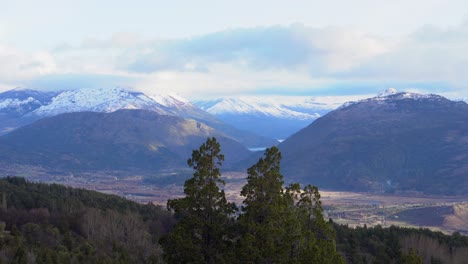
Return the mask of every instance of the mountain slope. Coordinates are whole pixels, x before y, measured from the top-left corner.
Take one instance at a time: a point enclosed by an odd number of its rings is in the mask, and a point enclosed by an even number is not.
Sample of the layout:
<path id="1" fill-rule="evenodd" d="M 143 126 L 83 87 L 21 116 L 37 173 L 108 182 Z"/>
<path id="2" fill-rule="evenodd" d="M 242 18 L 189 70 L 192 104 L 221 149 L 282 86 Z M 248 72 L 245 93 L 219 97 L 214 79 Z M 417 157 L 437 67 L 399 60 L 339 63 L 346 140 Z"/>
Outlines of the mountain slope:
<path id="1" fill-rule="evenodd" d="M 69 113 L 43 119 L 0 137 L 0 160 L 6 163 L 14 163 L 48 167 L 71 171 L 102 170 L 134 170 L 150 172 L 181 168 L 186 168 L 186 161 L 190 156 L 193 149 L 198 148 L 209 136 L 216 136 L 223 146 L 223 152 L 226 157 L 226 163 L 236 162 L 251 153 L 240 144 L 226 137 L 220 132 L 202 123 L 189 119 L 183 119 L 179 117 L 158 114 L 152 111 L 140 110 L 120 110 L 112 113 L 99 113 L 89 112 Z"/>
<path id="2" fill-rule="evenodd" d="M 139 109 L 152 111 L 156 113 L 161 114 L 193 119 L 206 124 L 223 132 L 225 136 L 237 141 L 247 147 L 270 146 L 278 143 L 273 139 L 259 136 L 251 132 L 242 131 L 223 122 L 207 112 L 197 107 L 188 101 L 176 95 L 164 94 L 147 95 L 143 93 L 120 88 L 104 89 L 94 89 L 82 89 L 57 92 L 44 92 L 32 90 L 14 90 L 5 92 L 0 94 L 0 130 L 0 135 L 11 131 L 17 128 L 45 117 L 53 116 L 64 113 L 81 112 L 89 111 L 107 113 L 122 109 Z"/>
<path id="3" fill-rule="evenodd" d="M 388 191 L 413 190 L 436 194 L 468 194 L 468 105 L 463 102 L 455 102 L 436 95 L 423 95 L 408 93 L 391 92 L 377 97 L 347 104 L 323 116 L 279 145 L 283 155 L 283 173 L 291 179 L 304 179 L 325 188 L 367 191 Z"/>

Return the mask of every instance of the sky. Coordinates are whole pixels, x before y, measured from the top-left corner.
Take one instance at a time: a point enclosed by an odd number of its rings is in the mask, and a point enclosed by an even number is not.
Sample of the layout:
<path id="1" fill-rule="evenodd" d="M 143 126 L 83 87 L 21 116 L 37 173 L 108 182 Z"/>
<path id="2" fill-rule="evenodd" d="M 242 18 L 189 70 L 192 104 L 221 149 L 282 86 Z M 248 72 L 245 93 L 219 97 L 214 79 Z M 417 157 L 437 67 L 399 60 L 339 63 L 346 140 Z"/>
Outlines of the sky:
<path id="1" fill-rule="evenodd" d="M 438 93 L 454 99 L 468 99 L 468 1 L 448 0 L 386 1 L 382 0 L 328 1 L 300 0 L 278 1 L 250 0 L 224 1 L 218 0 L 174 1 L 66 0 L 17 1 L 0 0 L 0 91 L 18 87 L 45 90 L 57 90 L 98 87 L 126 87 L 150 93 L 172 92 L 190 98 L 244 95 L 294 95 L 315 96 L 375 94 L 391 86 L 401 90 L 425 93 Z"/>

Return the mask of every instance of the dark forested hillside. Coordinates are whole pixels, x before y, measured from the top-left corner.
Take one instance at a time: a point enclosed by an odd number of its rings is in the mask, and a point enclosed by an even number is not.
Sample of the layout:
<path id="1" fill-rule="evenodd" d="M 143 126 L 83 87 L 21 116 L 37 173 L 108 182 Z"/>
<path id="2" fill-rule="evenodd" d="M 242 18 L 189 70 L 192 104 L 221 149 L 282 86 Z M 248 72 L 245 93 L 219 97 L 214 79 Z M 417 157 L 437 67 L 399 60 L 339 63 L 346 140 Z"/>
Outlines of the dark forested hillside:
<path id="1" fill-rule="evenodd" d="M 455 233 L 452 235 L 447 235 L 425 229 L 402 228 L 393 226 L 388 228 L 384 228 L 377 226 L 373 228 L 361 227 L 354 229 L 345 226 L 333 224 L 337 235 L 336 239 L 337 249 L 346 259 L 346 262 L 355 264 L 378 263 L 401 263 L 454 264 L 458 264 L 467 263 L 468 255 L 468 237 Z M 419 259 L 420 262 L 414 261 Z"/>
<path id="2" fill-rule="evenodd" d="M 50 185 L 28 182 L 22 178 L 11 177 L 0 180 L 0 191 L 3 195 L 2 206 L 0 210 L 0 262 L 5 263 L 60 263 L 158 263 L 161 259 L 161 250 L 158 244 L 160 236 L 169 231 L 172 227 L 174 219 L 167 211 L 151 204 L 143 205 L 119 197 L 81 189 L 75 189 L 54 184 Z"/>

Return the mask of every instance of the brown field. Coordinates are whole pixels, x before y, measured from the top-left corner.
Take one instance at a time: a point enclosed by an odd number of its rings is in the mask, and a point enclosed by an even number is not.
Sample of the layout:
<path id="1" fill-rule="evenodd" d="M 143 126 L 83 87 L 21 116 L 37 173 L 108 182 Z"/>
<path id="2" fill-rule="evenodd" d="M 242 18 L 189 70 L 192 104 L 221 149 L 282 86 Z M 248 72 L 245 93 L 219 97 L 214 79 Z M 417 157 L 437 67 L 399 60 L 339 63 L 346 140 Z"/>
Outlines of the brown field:
<path id="1" fill-rule="evenodd" d="M 440 231 L 447 233 L 458 232 L 468 234 L 468 196 L 436 196 L 401 194 L 392 195 L 363 193 L 345 192 L 321 191 L 322 197 L 328 216 L 336 222 L 353 226 L 373 226 L 377 225 L 388 226 L 394 225 L 399 226 L 422 228 L 427 228 Z"/>

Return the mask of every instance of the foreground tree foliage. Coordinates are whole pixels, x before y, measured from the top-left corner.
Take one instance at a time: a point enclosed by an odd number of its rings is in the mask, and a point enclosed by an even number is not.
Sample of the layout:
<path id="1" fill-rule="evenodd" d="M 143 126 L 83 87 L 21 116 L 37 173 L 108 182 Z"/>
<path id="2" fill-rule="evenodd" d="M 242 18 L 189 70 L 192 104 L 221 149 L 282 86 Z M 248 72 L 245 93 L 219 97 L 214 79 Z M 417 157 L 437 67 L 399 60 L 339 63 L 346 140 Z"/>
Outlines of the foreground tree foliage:
<path id="1" fill-rule="evenodd" d="M 335 251 L 334 232 L 323 218 L 318 188 L 308 185 L 301 191 L 299 184 L 293 184 L 286 188 L 280 170 L 281 152 L 275 147 L 267 149 L 264 156 L 254 165 L 248 169 L 247 183 L 240 194 L 245 197 L 240 215 L 236 219 L 234 215 L 236 211 L 235 205 L 227 202 L 224 192 L 221 188 L 224 184 L 220 177 L 219 167 L 223 159 L 219 145 L 215 138 L 210 138 L 199 149 L 194 151 L 188 163 L 195 171 L 193 177 L 186 181 L 184 187 L 185 197 L 168 201 L 168 208 L 174 212 L 179 220 L 172 233 L 161 240 L 166 260 L 170 263 L 343 263 L 341 256 Z"/>
<path id="2" fill-rule="evenodd" d="M 285 188 L 283 178 L 280 172 L 280 166 L 281 154 L 276 146 L 266 150 L 264 156 L 254 165 L 248 169 L 247 184 L 243 187 L 241 195 L 245 197 L 242 208 L 242 213 L 239 217 L 239 229 L 241 233 L 241 237 L 238 242 L 238 258 L 241 263 L 343 263 L 342 257 L 335 250 L 333 230 L 329 227 L 322 214 L 323 210 L 320 200 L 320 195 L 316 186 L 306 185 L 302 191 L 299 184 L 292 184 Z"/>
<path id="3" fill-rule="evenodd" d="M 248 169 L 247 183 L 242 190 L 241 195 L 245 197 L 242 208 L 242 213 L 239 217 L 239 225 L 241 233 L 241 237 L 238 242 L 240 262 L 251 263 L 271 263 L 276 262 L 283 263 L 287 261 L 291 256 L 290 252 L 294 242 L 300 234 L 295 229 L 298 225 L 297 219 L 294 216 L 293 208 L 290 207 L 291 203 L 283 189 L 284 182 L 280 170 L 280 166 L 281 154 L 277 148 L 270 148 L 265 151 L 265 157 L 260 159 L 257 163 Z"/>
<path id="4" fill-rule="evenodd" d="M 220 178 L 220 167 L 225 157 L 220 153 L 220 145 L 215 138 L 209 138 L 199 149 L 193 151 L 192 158 L 188 160 L 188 165 L 195 170 L 193 177 L 186 181 L 184 185 L 184 192 L 186 197 L 167 201 L 168 209 L 174 211 L 179 220 L 172 233 L 161 240 L 165 253 L 166 260 L 170 263 L 224 263 L 230 260 L 233 247 L 232 227 L 234 223 L 233 215 L 237 207 L 232 203 L 227 202 L 224 191 L 219 188 L 224 185 L 224 181 Z"/>

